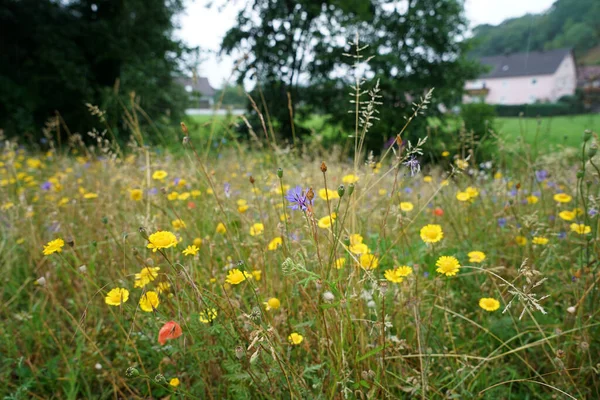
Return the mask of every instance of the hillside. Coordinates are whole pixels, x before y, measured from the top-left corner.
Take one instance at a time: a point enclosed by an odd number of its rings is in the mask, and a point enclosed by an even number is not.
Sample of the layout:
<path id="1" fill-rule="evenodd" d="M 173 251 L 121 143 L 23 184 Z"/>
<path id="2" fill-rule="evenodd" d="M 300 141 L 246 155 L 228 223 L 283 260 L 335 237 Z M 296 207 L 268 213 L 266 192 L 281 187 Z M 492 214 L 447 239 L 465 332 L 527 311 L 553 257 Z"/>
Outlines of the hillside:
<path id="1" fill-rule="evenodd" d="M 595 64 L 600 63 L 600 57 L 598 57 L 600 41 L 600 0 L 557 0 L 548 11 L 541 14 L 528 14 L 518 18 L 509 19 L 496 26 L 486 24 L 475 27 L 472 41 L 473 49 L 472 53 L 476 56 L 485 56 L 516 52 L 548 50 L 572 46 L 579 60 L 588 64 Z"/>

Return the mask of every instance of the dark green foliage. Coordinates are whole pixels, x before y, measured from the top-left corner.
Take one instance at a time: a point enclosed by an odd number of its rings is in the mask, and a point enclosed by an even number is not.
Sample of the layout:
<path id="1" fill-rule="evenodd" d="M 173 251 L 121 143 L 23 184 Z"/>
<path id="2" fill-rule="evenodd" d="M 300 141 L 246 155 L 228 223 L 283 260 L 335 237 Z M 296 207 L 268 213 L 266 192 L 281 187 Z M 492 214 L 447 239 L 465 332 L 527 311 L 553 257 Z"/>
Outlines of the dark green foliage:
<path id="1" fill-rule="evenodd" d="M 473 131 L 480 135 L 484 135 L 489 130 L 494 128 L 494 119 L 496 115 L 496 111 L 493 105 L 482 103 L 474 103 L 472 104 L 464 104 L 461 108 L 460 115 L 467 131 Z"/>
<path id="2" fill-rule="evenodd" d="M 176 61 L 184 51 L 184 46 L 170 38 L 173 28 L 172 17 L 182 9 L 182 1 L 142 0 L 82 0 L 63 2 L 44 0 L 1 0 L 0 13 L 0 81 L 0 126 L 10 135 L 32 134 L 40 137 L 40 129 L 48 118 L 60 113 L 72 131 L 86 132 L 93 127 L 103 128 L 96 117 L 91 116 L 85 104 L 92 103 L 107 111 L 106 120 L 116 134 L 125 137 L 123 115 L 124 105 L 131 108 L 130 93 L 135 92 L 138 105 L 155 118 L 170 114 L 171 118 L 177 118 L 184 99 L 180 88 L 173 85 L 172 76 L 177 69 Z"/>
<path id="3" fill-rule="evenodd" d="M 519 18 L 509 19 L 497 26 L 481 25 L 474 29 L 474 46 L 473 54 L 477 56 L 488 56 L 506 53 L 547 50 L 566 47 L 574 48 L 576 55 L 581 55 L 598 44 L 600 40 L 600 30 L 597 23 L 600 19 L 600 2 L 596 0 L 557 0 L 548 12 L 541 14 L 529 14 Z"/>
<path id="4" fill-rule="evenodd" d="M 516 117 L 520 116 L 529 117 L 544 117 L 548 116 L 571 115 L 579 113 L 577 105 L 575 107 L 568 103 L 562 102 L 556 103 L 523 104 L 519 105 L 496 105 L 495 108 L 497 115 L 501 117 Z"/>
<path id="5" fill-rule="evenodd" d="M 222 101 L 222 108 L 246 108 L 248 103 L 248 99 L 245 93 L 244 87 L 241 85 L 231 86 L 233 85 L 228 85 L 221 89 L 217 90 L 214 97 L 216 102 L 220 100 Z"/>
<path id="6" fill-rule="evenodd" d="M 436 1 L 432 0 L 410 1 L 406 7 L 400 7 L 395 1 L 357 0 L 351 2 L 304 0 L 297 2 L 254 0 L 246 2 L 246 10 L 253 9 L 255 18 L 249 18 L 245 10 L 238 15 L 238 25 L 229 31 L 222 43 L 223 51 L 228 52 L 238 49 L 249 55 L 247 62 L 241 69 L 240 80 L 253 75 L 260 84 L 271 119 L 279 122 L 278 131 L 287 138 L 291 137 L 290 113 L 287 107 L 287 92 L 291 94 L 296 118 L 313 113 L 327 113 L 335 123 L 341 123 L 346 131 L 354 132 L 355 116 L 347 112 L 354 109 L 349 93 L 354 82 L 351 70 L 355 59 L 346 55 L 355 51 L 351 46 L 343 43 L 353 41 L 356 33 L 360 35 L 360 43 L 368 45 L 362 52 L 362 61 L 374 56 L 362 70 L 369 79 L 362 90 L 371 89 L 379 80 L 381 112 L 367 135 L 366 146 L 377 151 L 392 137 L 399 133 L 412 111 L 412 102 L 417 101 L 432 87 L 437 88 L 427 114 L 439 114 L 437 104 L 449 106 L 460 101 L 464 81 L 477 75 L 479 67 L 465 58 L 466 44 L 459 40 L 466 28 L 462 2 L 455 0 Z M 425 122 L 417 118 L 405 133 L 405 137 L 414 140 L 425 135 Z M 252 94 L 262 108 L 260 94 L 255 90 Z M 367 101 L 369 96 L 363 95 L 360 101 Z"/>

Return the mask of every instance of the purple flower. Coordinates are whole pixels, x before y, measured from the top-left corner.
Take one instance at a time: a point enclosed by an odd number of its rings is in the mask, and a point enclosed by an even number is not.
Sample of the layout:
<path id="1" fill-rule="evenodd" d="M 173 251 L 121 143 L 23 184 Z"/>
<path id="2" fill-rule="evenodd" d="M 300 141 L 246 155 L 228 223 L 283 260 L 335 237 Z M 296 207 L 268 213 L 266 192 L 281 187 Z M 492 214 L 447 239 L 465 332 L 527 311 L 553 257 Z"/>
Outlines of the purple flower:
<path id="1" fill-rule="evenodd" d="M 550 221 L 555 221 L 556 217 L 553 215 L 551 215 L 548 217 Z"/>
<path id="2" fill-rule="evenodd" d="M 505 227 L 507 222 L 506 218 L 502 217 L 500 219 L 499 217 L 497 221 L 500 228 L 504 228 Z"/>
<path id="3" fill-rule="evenodd" d="M 152 188 L 148 190 L 148 194 L 151 195 L 156 195 L 158 193 L 158 189 L 156 188 Z"/>
<path id="4" fill-rule="evenodd" d="M 403 163 L 405 166 L 409 167 L 411 174 L 411 176 L 413 176 L 420 171 L 420 166 L 419 162 L 414 155 L 411 155 L 409 159 Z"/>
<path id="5" fill-rule="evenodd" d="M 594 217 L 595 216 L 598 214 L 598 210 L 594 208 L 592 208 L 588 210 L 588 214 L 590 217 Z"/>
<path id="6" fill-rule="evenodd" d="M 230 184 L 226 182 L 224 185 L 224 192 L 226 197 L 229 198 L 230 198 L 231 193 L 230 192 L 231 186 Z"/>
<path id="7" fill-rule="evenodd" d="M 510 196 L 514 197 L 516 196 L 518 192 L 516 188 L 513 188 L 509 193 Z"/>
<path id="8" fill-rule="evenodd" d="M 535 172 L 535 175 L 538 182 L 541 182 L 547 179 L 548 175 L 548 172 L 545 170 L 539 170 Z"/>
<path id="9" fill-rule="evenodd" d="M 180 178 L 175 178 L 174 181 L 174 185 L 177 186 L 178 186 L 181 180 Z"/>
<path id="10" fill-rule="evenodd" d="M 558 234 L 558 238 L 561 239 L 565 239 L 567 235 L 566 232 L 561 232 Z"/>
<path id="11" fill-rule="evenodd" d="M 425 271 L 423 274 L 424 277 L 427 278 L 429 277 L 429 272 Z"/>
<path id="12" fill-rule="evenodd" d="M 46 191 L 50 190 L 52 186 L 52 183 L 48 181 L 47 181 L 45 182 L 41 185 L 41 188 Z"/>
<path id="13" fill-rule="evenodd" d="M 409 187 L 407 187 L 404 189 L 405 193 L 410 194 L 413 192 L 413 189 Z"/>
<path id="14" fill-rule="evenodd" d="M 309 205 L 312 205 L 312 201 L 307 199 L 306 195 L 307 191 L 303 191 L 301 186 L 296 186 L 295 188 L 288 190 L 284 198 L 293 204 L 289 206 L 292 210 L 296 210 L 301 209 L 302 211 L 306 211 Z"/>

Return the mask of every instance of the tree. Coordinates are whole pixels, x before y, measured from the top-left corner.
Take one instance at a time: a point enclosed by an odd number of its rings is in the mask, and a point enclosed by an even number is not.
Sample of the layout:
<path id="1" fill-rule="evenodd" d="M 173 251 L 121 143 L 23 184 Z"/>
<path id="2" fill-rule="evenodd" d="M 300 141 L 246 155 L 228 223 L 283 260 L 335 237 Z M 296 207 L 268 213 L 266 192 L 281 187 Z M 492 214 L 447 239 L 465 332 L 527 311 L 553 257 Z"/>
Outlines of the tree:
<path id="1" fill-rule="evenodd" d="M 177 70 L 177 61 L 186 50 L 182 45 L 171 38 L 173 28 L 172 17 L 182 9 L 181 0 L 75 0 L 64 2 L 45 0 L 0 0 L 0 34 L 3 39 L 0 43 L 0 126 L 10 134 L 21 135 L 27 132 L 38 135 L 45 121 L 58 111 L 72 130 L 85 132 L 98 123 L 97 118 L 91 117 L 85 103 L 94 104 L 107 111 L 106 118 L 116 133 L 123 132 L 123 107 L 130 105 L 130 92 L 134 92 L 139 105 L 151 116 L 169 115 L 176 118 L 184 99 L 183 93 L 173 82 L 173 75 Z"/>
<path id="2" fill-rule="evenodd" d="M 348 117 L 349 104 L 348 89 L 352 82 L 350 71 L 353 60 L 343 55 L 353 50 L 346 44 L 358 32 L 360 41 L 369 46 L 364 52 L 365 57 L 374 56 L 363 71 L 372 77 L 372 82 L 379 81 L 381 99 L 384 103 L 379 115 L 380 120 L 371 129 L 367 144 L 373 148 L 381 148 L 386 141 L 400 131 L 404 123 L 403 117 L 411 113 L 411 102 L 432 87 L 436 87 L 432 112 L 436 112 L 436 104 L 443 103 L 450 105 L 459 101 L 464 81 L 476 75 L 479 68 L 465 58 L 466 44 L 461 39 L 465 32 L 466 26 L 462 0 L 421 0 L 393 1 L 383 0 L 317 1 L 254 0 L 248 2 L 246 8 L 238 15 L 238 25 L 227 34 L 223 42 L 223 50 L 228 52 L 237 49 L 247 53 L 251 58 L 247 68 L 242 74 L 254 71 L 259 84 L 280 91 L 276 93 L 270 93 L 266 102 L 283 111 L 281 121 L 289 123 L 289 117 L 285 118 L 284 96 L 286 91 L 291 91 L 297 104 L 302 104 L 304 113 L 323 112 L 350 128 L 354 121 L 354 117 Z"/>

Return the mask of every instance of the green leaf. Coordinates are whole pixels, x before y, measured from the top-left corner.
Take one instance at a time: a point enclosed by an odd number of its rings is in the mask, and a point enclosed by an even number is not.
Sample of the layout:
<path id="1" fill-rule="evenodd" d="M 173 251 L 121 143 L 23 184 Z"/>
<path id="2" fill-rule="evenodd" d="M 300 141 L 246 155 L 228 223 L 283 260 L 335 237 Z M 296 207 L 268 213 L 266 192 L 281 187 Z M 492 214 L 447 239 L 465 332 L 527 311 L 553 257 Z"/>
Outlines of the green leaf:
<path id="1" fill-rule="evenodd" d="M 361 356 L 356 358 L 356 362 L 359 362 L 368 358 L 378 353 L 384 349 L 384 347 L 385 346 L 381 345 Z"/>

